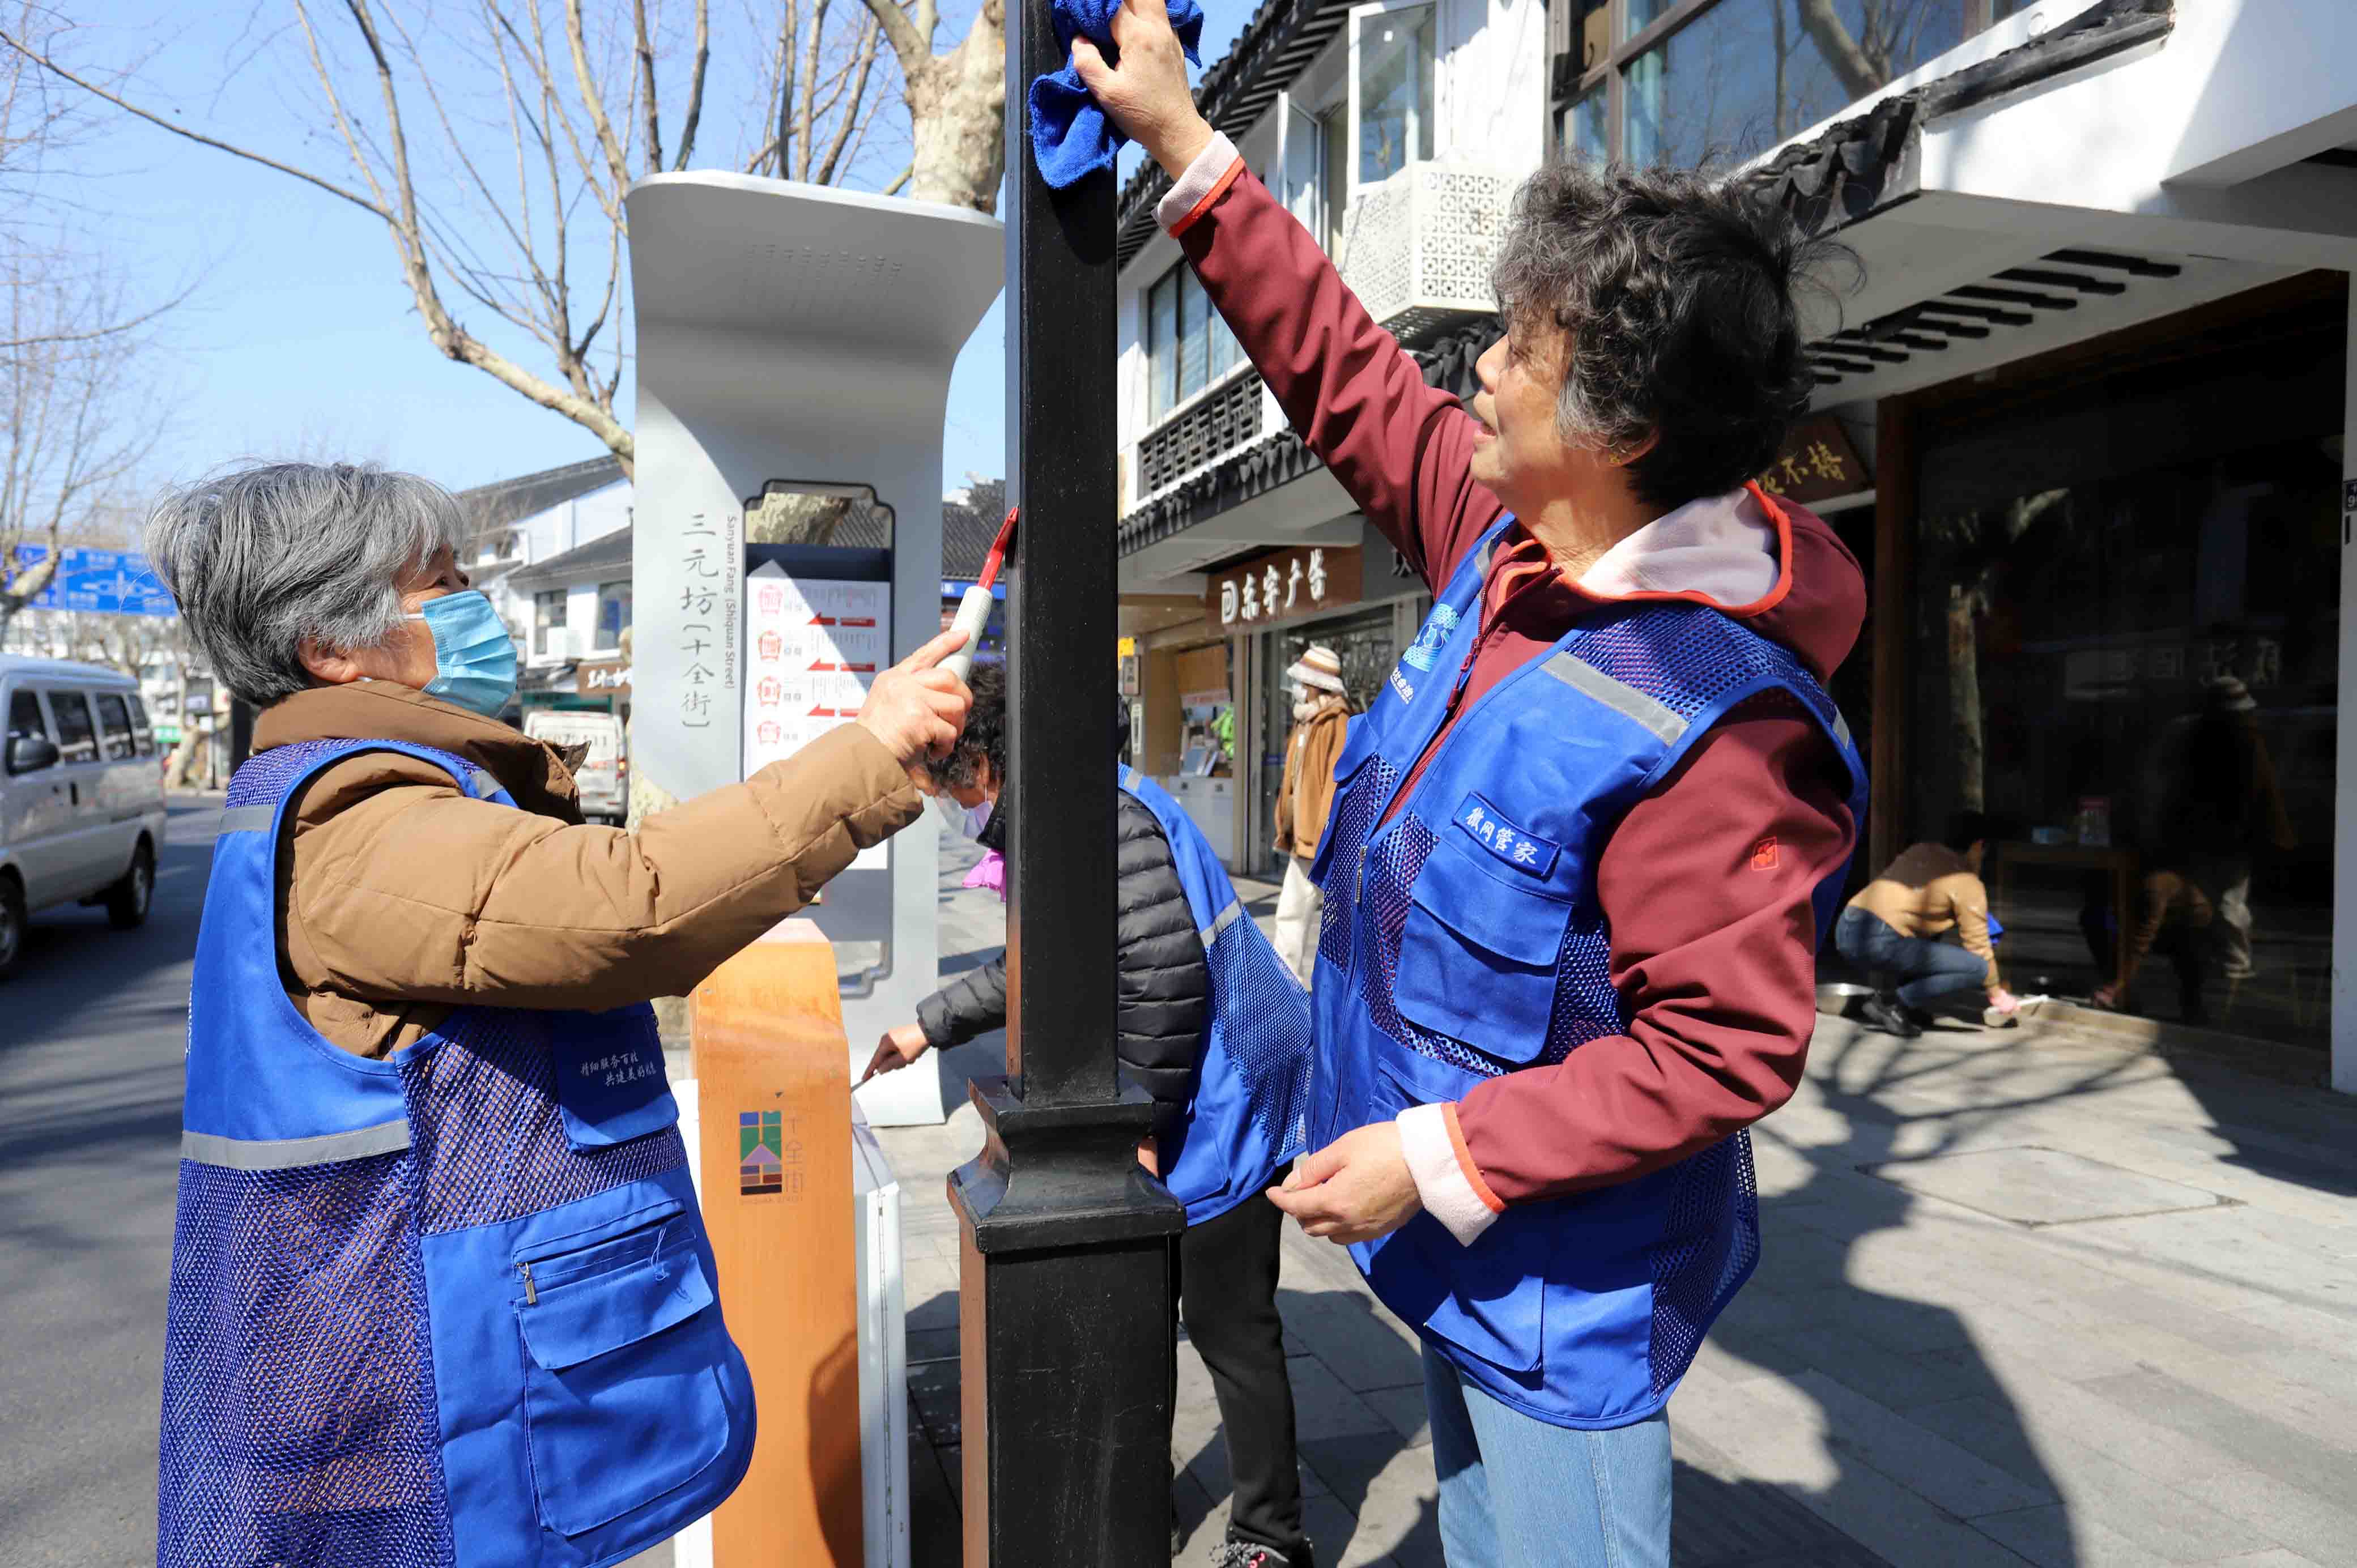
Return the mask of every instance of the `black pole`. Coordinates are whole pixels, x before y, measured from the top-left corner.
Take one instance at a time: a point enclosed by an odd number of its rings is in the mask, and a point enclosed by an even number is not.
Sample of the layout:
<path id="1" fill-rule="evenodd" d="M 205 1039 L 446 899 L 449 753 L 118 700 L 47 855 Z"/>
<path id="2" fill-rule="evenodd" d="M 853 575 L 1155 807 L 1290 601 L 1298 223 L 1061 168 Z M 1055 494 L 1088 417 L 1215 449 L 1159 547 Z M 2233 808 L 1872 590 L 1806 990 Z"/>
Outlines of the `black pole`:
<path id="1" fill-rule="evenodd" d="M 1009 480 L 1022 510 L 1009 596 L 1010 730 L 1007 1078 L 977 1080 L 972 1094 L 989 1133 L 985 1151 L 949 1179 L 963 1230 L 961 1300 L 966 1568 L 1041 1562 L 1116 1568 L 1158 1568 L 1168 1562 L 1171 1391 L 1170 1240 L 1184 1225 L 1180 1206 L 1138 1168 L 1135 1147 L 1151 1131 L 1151 1103 L 1115 1072 L 1114 822 L 1115 187 L 1109 173 L 1054 193 L 1038 177 L 1025 127 L 1028 82 L 1063 64 L 1046 0 L 1015 0 L 1007 32 Z"/>
<path id="2" fill-rule="evenodd" d="M 232 774 L 251 757 L 254 714 L 252 705 L 242 699 L 231 697 L 229 714 L 229 765 Z"/>

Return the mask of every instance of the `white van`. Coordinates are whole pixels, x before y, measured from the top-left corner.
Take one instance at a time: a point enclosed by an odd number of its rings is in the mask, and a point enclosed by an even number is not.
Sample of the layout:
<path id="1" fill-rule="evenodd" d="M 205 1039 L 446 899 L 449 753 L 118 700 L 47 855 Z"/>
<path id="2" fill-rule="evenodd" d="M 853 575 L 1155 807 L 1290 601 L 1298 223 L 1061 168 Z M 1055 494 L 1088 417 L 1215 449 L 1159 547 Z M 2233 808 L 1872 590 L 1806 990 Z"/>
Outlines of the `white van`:
<path id="1" fill-rule="evenodd" d="M 114 928 L 131 929 L 145 923 L 152 899 L 157 852 L 165 841 L 167 814 L 159 749 L 135 680 L 91 665 L 0 655 L 0 711 L 6 714 L 5 752 L 0 758 L 0 977 L 12 971 L 21 952 L 29 913 L 72 901 L 104 907 Z"/>
<path id="2" fill-rule="evenodd" d="M 526 735 L 561 749 L 580 745 L 587 748 L 585 758 L 574 772 L 584 818 L 621 825 L 628 812 L 628 783 L 624 725 L 619 716 L 600 712 L 535 709 L 525 715 L 523 728 Z"/>

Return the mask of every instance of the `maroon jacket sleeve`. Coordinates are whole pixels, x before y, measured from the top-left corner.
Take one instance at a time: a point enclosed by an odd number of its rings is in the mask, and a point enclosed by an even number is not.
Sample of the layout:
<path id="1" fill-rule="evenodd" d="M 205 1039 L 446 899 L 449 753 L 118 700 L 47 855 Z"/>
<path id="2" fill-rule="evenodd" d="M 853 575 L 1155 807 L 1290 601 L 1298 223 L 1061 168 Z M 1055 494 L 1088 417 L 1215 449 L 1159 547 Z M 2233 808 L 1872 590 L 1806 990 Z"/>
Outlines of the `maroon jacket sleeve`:
<path id="1" fill-rule="evenodd" d="M 1815 886 L 1846 861 L 1855 835 L 1836 756 L 1812 721 L 1750 703 L 1704 736 L 1673 775 L 1631 811 L 1610 840 L 1598 866 L 1598 894 L 1611 929 L 1610 977 L 1632 1008 L 1629 1033 L 1587 1042 L 1558 1065 L 1510 1074 L 1476 1088 L 1456 1109 L 1465 1152 L 1491 1194 L 1507 1205 L 1627 1181 L 1702 1149 L 1781 1106 L 1799 1082 L 1814 1022 Z"/>
<path id="2" fill-rule="evenodd" d="M 1309 449 L 1323 460 L 1372 523 L 1432 585 L 1443 585 L 1474 541 L 1503 514 L 1500 501 L 1471 478 L 1468 466 L 1477 424 L 1453 396 L 1425 382 L 1416 362 L 1367 313 L 1313 239 L 1248 170 L 1238 169 L 1228 188 L 1180 226 L 1178 236 L 1207 292 Z"/>

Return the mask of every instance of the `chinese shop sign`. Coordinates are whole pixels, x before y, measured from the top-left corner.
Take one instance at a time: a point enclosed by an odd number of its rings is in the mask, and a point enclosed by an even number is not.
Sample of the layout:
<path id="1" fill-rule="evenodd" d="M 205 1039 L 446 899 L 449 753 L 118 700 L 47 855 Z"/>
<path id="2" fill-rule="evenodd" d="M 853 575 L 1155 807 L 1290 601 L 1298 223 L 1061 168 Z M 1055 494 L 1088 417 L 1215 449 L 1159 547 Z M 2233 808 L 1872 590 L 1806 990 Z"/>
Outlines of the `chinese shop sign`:
<path id="1" fill-rule="evenodd" d="M 1273 625 L 1322 614 L 1356 603 L 1361 593 L 1361 553 L 1358 547 L 1318 546 L 1279 549 L 1247 564 L 1214 573 L 1207 585 L 1206 618 L 1225 631 Z"/>
<path id="2" fill-rule="evenodd" d="M 1866 490 L 1874 483 L 1869 470 L 1857 455 L 1840 422 L 1832 416 L 1818 416 L 1796 424 L 1777 461 L 1758 478 L 1761 489 L 1772 496 L 1803 505 Z"/>

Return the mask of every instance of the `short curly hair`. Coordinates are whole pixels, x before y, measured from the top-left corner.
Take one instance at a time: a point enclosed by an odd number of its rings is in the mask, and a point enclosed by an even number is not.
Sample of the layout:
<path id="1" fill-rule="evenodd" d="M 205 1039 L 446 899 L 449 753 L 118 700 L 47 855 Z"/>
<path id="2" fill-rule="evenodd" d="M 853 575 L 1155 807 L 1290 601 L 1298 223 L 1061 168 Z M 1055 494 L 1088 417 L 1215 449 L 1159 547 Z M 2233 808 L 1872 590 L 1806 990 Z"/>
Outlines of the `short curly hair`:
<path id="1" fill-rule="evenodd" d="M 952 754 L 930 768 L 939 784 L 962 789 L 977 785 L 982 763 L 986 760 L 1002 787 L 1007 773 L 1007 688 L 1005 663 L 997 660 L 974 662 L 965 681 L 973 698 L 965 725 Z"/>
<path id="2" fill-rule="evenodd" d="M 1627 466 L 1638 497 L 1664 510 L 1733 489 L 1770 467 L 1814 388 L 1794 293 L 1825 286 L 1819 273 L 1843 248 L 1803 237 L 1783 216 L 1727 184 L 1695 171 L 1555 164 L 1534 174 L 1518 191 L 1492 276 L 1501 312 L 1510 329 L 1560 328 L 1570 352 L 1556 419 L 1565 440 L 1609 451 L 1627 450 L 1652 435 L 1654 445 Z"/>

